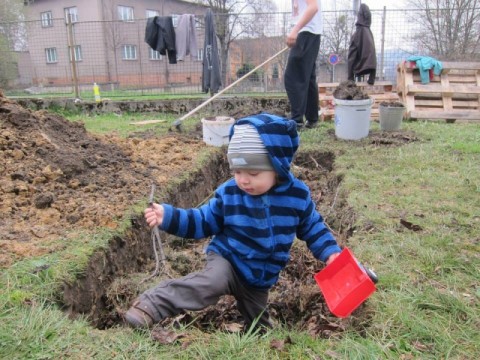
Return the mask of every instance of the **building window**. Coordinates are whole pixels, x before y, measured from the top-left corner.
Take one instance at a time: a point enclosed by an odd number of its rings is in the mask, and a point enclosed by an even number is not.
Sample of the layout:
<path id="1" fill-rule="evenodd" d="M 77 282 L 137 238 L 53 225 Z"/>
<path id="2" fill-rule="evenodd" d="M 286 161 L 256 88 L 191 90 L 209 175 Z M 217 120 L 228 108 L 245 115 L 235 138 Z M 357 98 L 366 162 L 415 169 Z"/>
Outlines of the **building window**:
<path id="1" fill-rule="evenodd" d="M 157 51 L 151 48 L 149 48 L 149 59 L 152 60 L 162 60 L 163 58 L 163 56 Z"/>
<path id="2" fill-rule="evenodd" d="M 146 18 L 155 17 L 155 16 L 159 16 L 159 11 L 155 10 L 148 10 L 147 8 L 146 13 Z"/>
<path id="3" fill-rule="evenodd" d="M 51 10 L 46 12 L 42 12 L 41 15 L 41 19 L 42 27 L 52 27 L 53 25 L 53 18 Z"/>
<path id="4" fill-rule="evenodd" d="M 64 8 L 65 19 L 67 23 L 70 23 L 69 19 L 70 19 L 72 23 L 77 22 L 78 22 L 78 12 L 77 7 L 67 7 L 69 8 Z"/>
<path id="5" fill-rule="evenodd" d="M 201 49 L 198 49 L 197 54 L 197 60 L 199 61 L 203 61 L 203 53 L 204 49 L 203 48 L 199 48 Z"/>
<path id="6" fill-rule="evenodd" d="M 46 61 L 48 63 L 57 63 L 58 61 L 56 48 L 47 48 L 45 49 Z"/>
<path id="7" fill-rule="evenodd" d="M 123 45 L 122 48 L 122 59 L 125 60 L 135 60 L 137 59 L 137 55 L 136 46 L 134 45 Z"/>
<path id="8" fill-rule="evenodd" d="M 74 56 L 75 60 L 75 62 L 82 61 L 83 59 L 82 54 L 82 50 L 80 45 L 77 45 L 73 47 Z M 72 54 L 70 51 L 70 61 L 72 61 Z"/>
<path id="9" fill-rule="evenodd" d="M 118 10 L 119 20 L 126 21 L 133 21 L 134 19 L 134 14 L 133 7 L 122 6 L 118 6 Z"/>

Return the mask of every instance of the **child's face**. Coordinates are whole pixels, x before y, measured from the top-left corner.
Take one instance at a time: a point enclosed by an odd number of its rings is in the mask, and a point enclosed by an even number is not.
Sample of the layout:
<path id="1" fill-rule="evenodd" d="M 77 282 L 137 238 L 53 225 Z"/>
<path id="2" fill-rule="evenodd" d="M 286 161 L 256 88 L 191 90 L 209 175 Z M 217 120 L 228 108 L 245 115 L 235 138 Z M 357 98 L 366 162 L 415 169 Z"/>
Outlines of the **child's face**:
<path id="1" fill-rule="evenodd" d="M 271 189 L 276 183 L 276 171 L 254 170 L 243 169 L 241 170 L 234 170 L 233 173 L 237 184 L 242 190 L 251 195 L 260 195 L 265 193 Z"/>

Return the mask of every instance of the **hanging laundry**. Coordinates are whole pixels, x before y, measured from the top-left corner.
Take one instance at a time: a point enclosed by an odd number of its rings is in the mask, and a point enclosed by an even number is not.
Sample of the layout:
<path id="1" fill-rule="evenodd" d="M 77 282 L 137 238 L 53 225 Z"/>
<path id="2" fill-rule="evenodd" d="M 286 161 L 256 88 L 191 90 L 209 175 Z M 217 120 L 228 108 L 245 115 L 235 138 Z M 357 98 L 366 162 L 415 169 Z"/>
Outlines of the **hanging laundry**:
<path id="1" fill-rule="evenodd" d="M 220 69 L 220 65 L 215 26 L 213 14 L 210 8 L 208 9 L 205 16 L 205 34 L 204 49 L 203 70 L 202 74 L 203 78 L 202 85 L 202 91 L 206 93 L 210 91 L 212 95 L 217 92 L 222 84 L 221 82 Z"/>
<path id="2" fill-rule="evenodd" d="M 376 55 L 375 44 L 372 32 L 370 28 L 372 21 L 372 16 L 369 7 L 365 4 L 361 4 L 359 10 L 357 17 L 355 33 L 352 36 L 349 47 L 348 54 L 348 80 L 354 81 L 360 77 L 368 75 L 369 76 L 367 81 L 369 85 L 374 85 L 376 74 L 377 60 Z"/>
<path id="3" fill-rule="evenodd" d="M 183 61 L 187 55 L 196 56 L 198 51 L 196 34 L 195 17 L 193 14 L 184 14 L 179 16 L 177 26 L 175 30 L 176 43 L 177 61 Z"/>
<path id="4" fill-rule="evenodd" d="M 422 85 L 423 84 L 427 84 L 433 79 L 433 75 L 440 75 L 442 71 L 443 67 L 442 63 L 436 59 L 426 56 L 409 56 L 406 61 L 415 62 L 416 66 L 419 70 Z"/>
<path id="5" fill-rule="evenodd" d="M 157 51 L 162 55 L 168 55 L 169 63 L 172 64 L 177 64 L 176 55 L 175 32 L 174 30 L 172 17 L 170 16 L 164 17 L 156 16 L 148 19 L 147 22 L 145 34 L 145 42 L 153 49 Z"/>

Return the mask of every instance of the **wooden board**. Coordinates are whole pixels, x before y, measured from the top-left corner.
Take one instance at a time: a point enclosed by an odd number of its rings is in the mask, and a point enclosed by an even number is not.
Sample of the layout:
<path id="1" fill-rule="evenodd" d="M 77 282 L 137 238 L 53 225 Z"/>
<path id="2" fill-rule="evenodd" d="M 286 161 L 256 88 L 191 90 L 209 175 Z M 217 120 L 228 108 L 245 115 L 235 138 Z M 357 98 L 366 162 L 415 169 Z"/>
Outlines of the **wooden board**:
<path id="1" fill-rule="evenodd" d="M 321 121 L 332 120 L 334 119 L 335 113 L 334 109 L 327 109 L 323 110 L 322 108 L 322 114 L 321 112 L 320 119 Z M 379 118 L 379 109 L 377 108 L 373 108 L 372 107 L 370 116 L 371 120 L 374 120 Z"/>
<path id="2" fill-rule="evenodd" d="M 146 121 L 141 121 L 130 123 L 128 124 L 133 125 L 144 125 L 160 123 L 166 122 L 168 120 L 144 120 Z"/>
<path id="3" fill-rule="evenodd" d="M 411 111 L 411 117 L 414 118 L 440 119 L 453 120 L 480 120 L 480 111 L 447 111 L 425 110 L 420 111 Z"/>
<path id="4" fill-rule="evenodd" d="M 393 91 L 393 84 L 390 82 L 377 82 L 373 85 L 359 82 L 355 84 L 364 92 L 374 100 L 371 111 L 371 118 L 376 120 L 379 116 L 378 106 L 381 102 L 393 102 L 400 101 L 400 98 L 397 93 Z M 333 120 L 334 114 L 333 92 L 340 83 L 319 83 L 319 101 L 321 112 L 320 118 L 322 121 Z"/>
<path id="5" fill-rule="evenodd" d="M 385 81 L 379 81 L 372 85 L 365 82 L 359 82 L 355 84 L 359 87 L 364 91 L 372 93 L 387 93 L 393 91 L 393 83 Z M 330 83 L 319 83 L 318 86 L 319 90 L 319 94 L 331 94 L 334 90 L 340 83 L 336 82 Z"/>
<path id="6" fill-rule="evenodd" d="M 415 119 L 480 120 L 480 63 L 472 62 L 443 62 L 442 74 L 433 76 L 427 84 L 421 82 L 419 71 L 413 62 L 401 62 L 397 68 L 397 91 L 406 108 L 406 117 Z"/>

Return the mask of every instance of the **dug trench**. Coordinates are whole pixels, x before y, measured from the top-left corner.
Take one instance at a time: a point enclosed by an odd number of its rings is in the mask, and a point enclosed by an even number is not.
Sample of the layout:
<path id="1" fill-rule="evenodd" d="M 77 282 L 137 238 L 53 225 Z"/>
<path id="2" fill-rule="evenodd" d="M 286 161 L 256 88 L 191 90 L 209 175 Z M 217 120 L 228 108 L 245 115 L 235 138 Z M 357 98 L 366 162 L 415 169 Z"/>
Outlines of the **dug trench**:
<path id="1" fill-rule="evenodd" d="M 125 139 L 110 135 L 91 135 L 80 122 L 72 122 L 44 110 L 34 111 L 6 98 L 0 90 L 0 233 L 0 269 L 7 269 L 17 262 L 35 258 L 40 259 L 30 272 L 38 274 L 57 264 L 56 256 L 66 257 L 65 261 L 78 262 L 75 255 L 69 253 L 71 239 L 75 239 L 79 247 L 90 245 L 90 236 L 77 240 L 79 233 L 94 236 L 98 228 L 116 231 L 106 246 L 93 253 L 81 274 L 73 281 L 64 284 L 58 295 L 60 306 L 73 318 L 84 315 L 96 328 L 105 329 L 121 325 L 122 314 L 137 295 L 165 277 L 181 276 L 202 267 L 202 250 L 208 240 L 193 242 L 162 235 L 166 256 L 166 273 L 147 281 L 142 281 L 153 272 L 155 265 L 150 232 L 141 214 L 131 213 L 132 206 L 147 198 L 153 179 L 159 189 L 156 200 L 184 207 L 197 206 L 210 197 L 216 186 L 229 176 L 223 149 L 206 146 L 199 131 L 183 134 L 170 134 L 159 136 L 150 131 L 135 133 Z M 270 294 L 269 311 L 274 321 L 296 329 L 305 330 L 315 336 L 330 336 L 352 326 L 361 333 L 369 323 L 369 309 L 368 302 L 347 319 L 338 319 L 331 315 L 312 276 L 324 266 L 311 256 L 304 243 L 298 241 L 293 247 L 290 262 Z M 335 171 L 335 154 L 330 152 L 300 152 L 294 160 L 292 171 L 309 185 L 318 209 L 342 246 L 346 245 L 355 225 L 355 215 L 346 200 L 346 194 L 340 190 L 342 179 Z M 207 331 L 215 329 L 230 330 L 236 329 L 241 320 L 231 297 L 224 297 L 219 303 L 200 312 L 184 314 L 161 325 L 178 322 L 190 323 Z M 370 146 L 399 146 L 417 139 L 414 134 L 402 131 L 390 133 L 372 132 L 369 136 Z M 119 225 L 125 217 L 130 224 L 125 231 L 118 232 Z M 204 166 L 198 166 L 201 157 L 209 159 Z M 332 130 L 328 135 L 334 137 Z"/>
<path id="2" fill-rule="evenodd" d="M 86 316 L 94 327 L 105 329 L 122 325 L 122 315 L 140 292 L 152 287 L 162 279 L 181 276 L 200 269 L 203 265 L 202 250 L 208 240 L 196 241 L 181 239 L 161 233 L 161 241 L 166 257 L 165 267 L 161 268 L 161 275 L 148 280 L 156 265 L 150 231 L 140 214 L 131 217 L 131 225 L 122 236 L 115 236 L 110 240 L 108 248 L 99 250 L 92 256 L 82 277 L 64 285 L 62 306 L 69 315 L 74 318 L 79 315 Z M 279 281 L 270 292 L 268 309 L 273 321 L 295 329 L 308 331 L 312 336 L 330 336 L 352 326 L 358 326 L 358 331 L 362 332 L 368 322 L 368 305 L 363 305 L 354 312 L 354 316 L 346 319 L 335 318 L 328 309 L 313 276 L 323 265 L 310 254 L 303 242 L 297 241 L 292 248 L 291 260 L 282 273 Z M 345 245 L 354 228 L 355 216 L 339 189 L 342 179 L 334 170 L 335 155 L 330 152 L 299 152 L 293 162 L 292 171 L 309 185 L 314 200 L 325 221 L 334 233 L 341 245 Z M 222 151 L 211 157 L 205 167 L 193 173 L 160 200 L 181 207 L 197 207 L 212 195 L 215 188 L 230 176 L 225 156 Z M 231 331 L 241 328 L 242 319 L 235 307 L 235 300 L 230 296 L 225 296 L 215 305 L 198 312 L 187 312 L 173 319 L 167 319 L 159 325 L 191 324 L 207 332 L 217 329 Z"/>

